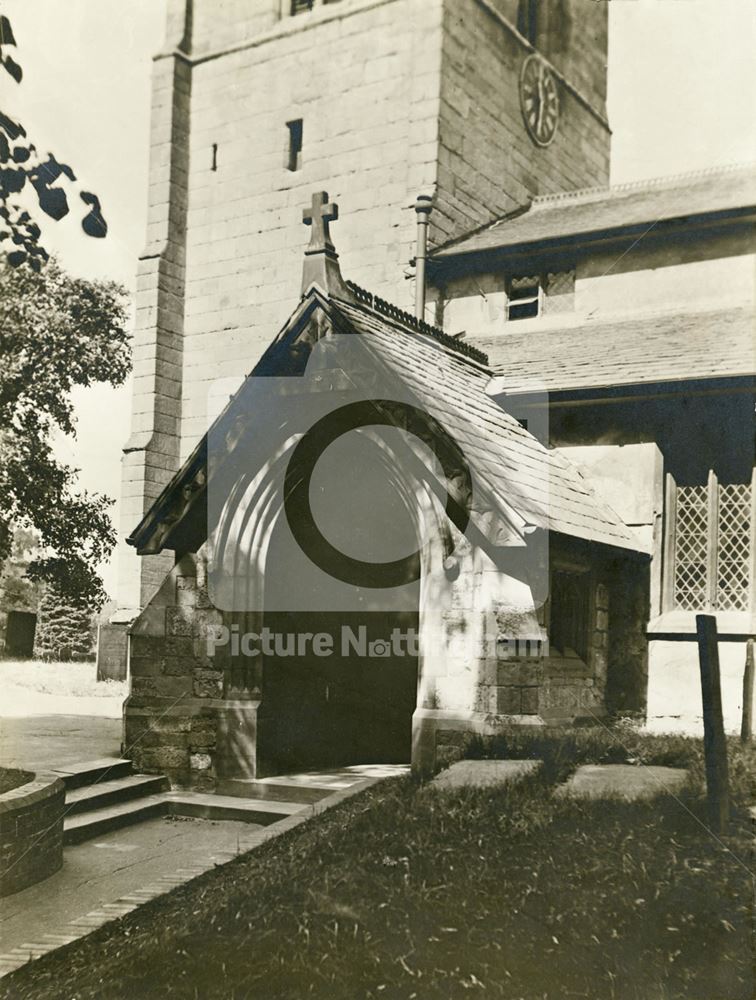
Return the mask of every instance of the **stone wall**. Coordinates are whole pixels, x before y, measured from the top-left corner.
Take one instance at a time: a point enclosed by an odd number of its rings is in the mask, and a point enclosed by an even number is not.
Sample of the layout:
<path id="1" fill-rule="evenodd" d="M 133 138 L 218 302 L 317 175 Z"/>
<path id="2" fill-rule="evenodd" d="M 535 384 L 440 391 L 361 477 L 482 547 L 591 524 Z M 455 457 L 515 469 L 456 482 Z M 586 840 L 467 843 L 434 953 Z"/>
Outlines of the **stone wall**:
<path id="1" fill-rule="evenodd" d="M 132 627 L 130 638 L 131 690 L 124 706 L 124 749 L 139 772 L 167 774 L 174 785 L 213 788 L 215 778 L 213 762 L 217 747 L 218 717 L 228 705 L 223 700 L 223 672 L 207 653 L 207 637 L 221 621 L 221 615 L 210 606 L 202 581 L 197 581 L 197 559 L 187 555 L 175 566 Z"/>
<path id="2" fill-rule="evenodd" d="M 528 202 L 533 196 L 608 183 L 610 139 L 603 98 L 586 99 L 564 81 L 560 86 L 560 121 L 554 141 L 546 148 L 538 148 L 527 135 L 520 106 L 519 76 L 523 61 L 534 50 L 485 0 L 446 0 L 444 20 L 437 206 L 434 221 L 444 239 L 454 238 Z M 566 68 L 583 82 L 589 76 L 596 90 L 605 89 L 606 34 L 587 45 L 581 24 L 586 10 L 604 5 L 581 5 L 578 32 L 582 43 L 572 46 Z"/>
<path id="3" fill-rule="evenodd" d="M 192 54 L 205 56 L 247 43 L 275 26 L 288 6 L 287 0 L 194 0 L 192 15 Z"/>
<path id="4" fill-rule="evenodd" d="M 155 59 L 153 71 L 148 204 L 146 244 L 138 264 L 135 326 L 133 344 L 133 384 L 131 435 L 123 450 L 118 592 L 119 608 L 141 609 L 156 590 L 172 562 L 164 556 L 139 557 L 124 541 L 178 468 L 183 360 L 186 213 L 188 198 L 189 113 L 192 79 L 187 53 L 192 10 L 187 0 L 170 0 L 165 46 Z"/>
<path id="5" fill-rule="evenodd" d="M 579 39 L 553 55 L 556 64 L 596 95 L 585 100 L 564 83 L 562 126 L 552 148 L 540 150 L 526 136 L 518 100 L 518 68 L 530 50 L 511 25 L 486 0 L 343 0 L 291 18 L 278 0 L 169 0 L 166 42 L 155 62 L 147 244 L 139 265 L 134 364 L 133 433 L 124 452 L 121 537 L 126 538 L 207 428 L 209 384 L 216 377 L 242 380 L 298 301 L 302 253 L 308 237 L 300 218 L 313 190 L 325 188 L 340 205 L 341 217 L 335 235 L 345 275 L 404 308 L 411 308 L 415 291 L 406 277 L 415 246 L 414 201 L 418 193 L 437 191 L 438 208 L 431 217 L 430 241 L 437 244 L 462 228 L 477 226 L 533 194 L 602 182 L 607 170 L 609 133 L 602 119 L 606 45 L 599 5 L 581 5 Z M 139 558 L 123 544 L 119 556 L 119 608 L 143 608 L 171 565 L 163 556 Z M 286 169 L 287 122 L 303 120 L 301 168 Z"/>
<path id="6" fill-rule="evenodd" d="M 422 772 L 432 773 L 440 746 L 461 746 L 471 734 L 492 735 L 511 726 L 565 725 L 600 722 L 612 711 L 632 711 L 636 676 L 646 677 L 645 627 L 648 603 L 648 564 L 644 559 L 611 555 L 607 550 L 552 536 L 549 561 L 551 568 L 585 569 L 590 594 L 586 660 L 563 655 L 549 647 L 548 611 L 533 595 L 539 590 L 508 577 L 478 553 L 465 565 L 455 581 L 439 582 L 439 588 L 448 591 L 442 600 L 436 592 L 420 629 L 427 647 L 422 654 L 421 690 L 415 715 L 413 765 Z"/>
<path id="7" fill-rule="evenodd" d="M 588 652 L 586 661 L 549 652 L 544 618 L 528 584 L 506 574 L 479 549 L 458 538 L 453 567 L 429 565 L 422 582 L 419 681 L 412 736 L 412 762 L 421 773 L 434 770 L 437 746 L 454 733 L 494 733 L 509 725 L 556 725 L 603 718 L 607 713 L 607 675 L 611 669 L 627 670 L 622 658 L 644 632 L 647 566 L 625 558 L 615 565 L 603 552 L 578 543 L 554 547 L 551 560 L 556 566 L 597 563 L 589 573 Z M 210 789 L 225 779 L 258 777 L 258 731 L 264 720 L 258 717 L 263 691 L 261 658 L 232 661 L 227 645 L 207 644 L 231 620 L 209 604 L 201 557 L 186 556 L 179 562 L 133 627 L 131 638 L 131 693 L 124 710 L 124 751 L 141 771 L 167 774 L 174 784 Z M 332 664 L 335 670 L 356 671 L 345 661 Z M 244 621 L 241 630 L 255 628 L 254 623 Z M 309 688 L 302 686 L 299 696 L 308 697 Z M 370 761 L 371 747 L 365 746 L 365 759 Z"/>
<path id="8" fill-rule="evenodd" d="M 600 111 L 604 110 L 607 90 L 606 63 L 608 40 L 608 9 L 605 3 L 576 3 L 571 0 L 536 0 L 538 10 L 536 47 Z M 517 23 L 520 0 L 477 0 L 481 8 L 491 8 L 501 15 L 514 27 Z"/>
<path id="9" fill-rule="evenodd" d="M 675 732 L 701 737 L 703 732 L 702 694 L 697 645 L 691 632 L 691 641 L 666 642 L 651 638 L 648 657 L 648 696 L 646 723 L 651 732 Z M 722 702 L 725 731 L 734 734 L 740 732 L 743 703 L 743 679 L 747 648 L 744 642 L 719 642 L 719 653 Z M 745 629 L 753 626 L 745 623 Z M 695 626 L 691 620 L 688 627 Z M 756 708 L 756 697 L 752 711 Z"/>
<path id="10" fill-rule="evenodd" d="M 364 2 L 323 6 L 322 12 L 284 19 L 253 43 L 211 59 L 198 58 L 193 66 L 182 415 L 182 455 L 187 454 L 207 427 L 207 393 L 211 379 L 244 377 L 299 300 L 303 250 L 309 237 L 301 216 L 314 190 L 324 188 L 339 205 L 341 219 L 333 231 L 345 276 L 404 307 L 412 307 L 413 287 L 403 278 L 414 249 L 415 216 L 411 206 L 420 191 L 433 189 L 436 173 L 440 61 L 441 0 Z M 303 120 L 301 169 L 287 170 L 288 121 Z"/>
<path id="11" fill-rule="evenodd" d="M 645 559 L 612 555 L 608 550 L 582 542 L 551 536 L 548 563 L 551 568 L 584 571 L 589 595 L 587 614 L 587 654 L 584 660 L 550 648 L 549 610 L 539 597 L 543 581 L 531 575 L 531 585 L 513 577 L 482 553 L 456 541 L 455 556 L 460 562 L 457 577 L 431 570 L 425 585 L 421 624 L 421 682 L 414 722 L 413 766 L 426 774 L 434 769 L 439 745 L 464 742 L 470 734 L 491 735 L 510 726 L 566 725 L 599 721 L 609 715 L 608 693 L 630 687 L 626 676 L 636 670 L 645 678 L 646 661 L 644 639 L 648 602 L 648 565 Z M 611 710 L 630 710 L 634 705 L 616 698 Z M 615 669 L 623 674 L 618 684 L 611 675 Z M 512 549 L 507 559 L 517 558 L 517 549 Z"/>
<path id="12" fill-rule="evenodd" d="M 0 795 L 0 897 L 17 892 L 50 876 L 61 867 L 63 858 L 63 820 L 65 804 L 65 789 L 62 780 L 53 775 L 41 773 L 36 775 L 29 774 L 29 782 Z"/>

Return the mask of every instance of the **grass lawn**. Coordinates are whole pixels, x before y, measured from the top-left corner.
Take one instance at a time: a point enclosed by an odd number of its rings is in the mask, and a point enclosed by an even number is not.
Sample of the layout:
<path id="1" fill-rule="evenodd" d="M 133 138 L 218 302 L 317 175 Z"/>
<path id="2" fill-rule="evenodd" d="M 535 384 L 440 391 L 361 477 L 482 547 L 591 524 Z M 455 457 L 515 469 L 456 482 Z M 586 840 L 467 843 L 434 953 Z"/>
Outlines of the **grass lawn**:
<path id="1" fill-rule="evenodd" d="M 76 662 L 57 662 L 37 660 L 20 660 L 0 659 L 0 689 L 22 689 L 32 693 L 55 696 L 125 698 L 128 692 L 126 682 L 109 681 L 97 682 L 96 675 L 96 665 L 94 661 Z"/>
<path id="2" fill-rule="evenodd" d="M 0 795 L 30 782 L 34 776 L 32 772 L 22 770 L 14 768 L 8 768 L 0 767 Z"/>
<path id="3" fill-rule="evenodd" d="M 725 843 L 705 831 L 699 781 L 700 742 L 641 741 L 648 762 L 661 763 L 665 753 L 692 764 L 693 782 L 679 800 L 664 796 L 651 803 L 581 802 L 552 798 L 554 777 L 570 770 L 558 740 L 550 742 L 545 772 L 509 789 L 443 793 L 405 778 L 386 781 L 284 836 L 1 980 L 0 993 L 14 1000 L 171 997 L 275 1000 L 385 998 L 501 997 L 510 1000 L 552 1000 L 575 997 L 593 1000 L 749 1000 L 753 995 L 751 936 L 753 928 L 750 830 L 742 807 L 749 797 L 748 770 L 755 758 L 732 741 L 736 821 Z M 568 755 L 594 758 L 618 740 L 593 736 Z"/>

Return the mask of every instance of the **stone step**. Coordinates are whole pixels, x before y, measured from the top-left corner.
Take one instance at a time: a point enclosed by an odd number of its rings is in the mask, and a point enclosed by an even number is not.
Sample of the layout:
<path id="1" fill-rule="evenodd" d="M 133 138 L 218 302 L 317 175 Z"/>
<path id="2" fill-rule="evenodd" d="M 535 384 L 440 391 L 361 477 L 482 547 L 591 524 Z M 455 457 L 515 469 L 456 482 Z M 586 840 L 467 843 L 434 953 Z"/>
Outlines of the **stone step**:
<path id="1" fill-rule="evenodd" d="M 132 764 L 130 760 L 115 758 L 101 758 L 96 760 L 66 764 L 51 770 L 63 780 L 67 791 L 100 781 L 104 781 L 129 776 L 132 772 Z"/>
<path id="2" fill-rule="evenodd" d="M 269 779 L 265 780 L 243 779 L 225 779 L 218 782 L 217 792 L 222 795 L 237 798 L 259 800 L 296 802 L 303 804 L 312 804 L 333 793 L 334 787 L 324 784 L 317 785 L 311 784 L 307 785 L 301 784 L 278 782 L 273 782 Z"/>
<path id="3" fill-rule="evenodd" d="M 535 759 L 484 759 L 480 760 L 464 760 L 453 763 L 448 769 L 442 771 L 431 781 L 430 788 L 449 790 L 473 787 L 480 788 L 498 787 L 519 782 L 528 776 L 537 773 L 543 766 L 543 761 Z"/>
<path id="4" fill-rule="evenodd" d="M 91 810 L 77 815 L 69 815 L 64 820 L 64 845 L 78 843 L 137 822 L 158 816 L 165 815 L 168 811 L 165 794 L 156 794 Z"/>
<path id="5" fill-rule="evenodd" d="M 100 781 L 66 791 L 66 813 L 70 816 L 150 795 L 166 791 L 170 788 L 168 779 L 163 776 L 133 774 L 122 777 Z"/>
<path id="6" fill-rule="evenodd" d="M 662 794 L 677 795 L 689 781 L 687 769 L 648 765 L 618 765 L 581 765 L 565 783 L 557 788 L 555 794 L 559 797 L 567 797 L 585 799 L 618 798 L 633 801 L 652 798 Z"/>
<path id="7" fill-rule="evenodd" d="M 164 796 L 169 814 L 217 820 L 232 820 L 267 825 L 299 812 L 308 807 L 301 802 L 246 799 L 214 793 L 204 793 L 173 791 Z"/>
<path id="8" fill-rule="evenodd" d="M 64 821 L 64 845 L 75 844 L 123 827 L 160 816 L 173 815 L 216 820 L 231 820 L 264 825 L 269 825 L 308 808 L 304 803 L 296 802 L 243 799 L 222 795 L 175 791 L 147 795 L 124 802 L 119 802 L 67 816 Z"/>

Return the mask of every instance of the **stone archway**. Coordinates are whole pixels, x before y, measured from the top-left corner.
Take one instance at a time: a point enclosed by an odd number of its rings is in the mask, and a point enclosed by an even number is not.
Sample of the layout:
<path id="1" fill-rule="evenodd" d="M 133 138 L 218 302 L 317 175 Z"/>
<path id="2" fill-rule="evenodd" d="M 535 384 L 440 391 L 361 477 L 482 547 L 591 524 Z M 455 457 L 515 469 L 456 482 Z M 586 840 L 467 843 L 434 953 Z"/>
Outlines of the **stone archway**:
<path id="1" fill-rule="evenodd" d="M 301 587 L 310 570 L 307 557 L 301 551 L 293 564 L 291 551 L 282 559 L 282 545 L 288 534 L 279 482 L 294 445 L 290 439 L 257 473 L 242 476 L 230 492 L 212 541 L 214 563 L 226 574 L 224 624 L 239 635 L 253 634 L 269 642 L 256 641 L 229 651 L 224 661 L 224 697 L 231 708 L 219 729 L 218 768 L 220 777 L 255 777 L 303 768 L 411 761 L 413 717 L 418 704 L 419 678 L 418 647 L 421 581 L 417 586 L 412 606 L 381 606 L 372 597 L 361 607 L 353 605 L 284 610 L 269 596 L 286 574 Z M 450 533 L 439 502 L 425 483 L 403 481 L 397 456 L 381 442 L 372 452 L 411 525 L 422 565 L 441 562 L 450 545 Z M 329 655 L 318 654 L 315 637 L 330 638 Z"/>

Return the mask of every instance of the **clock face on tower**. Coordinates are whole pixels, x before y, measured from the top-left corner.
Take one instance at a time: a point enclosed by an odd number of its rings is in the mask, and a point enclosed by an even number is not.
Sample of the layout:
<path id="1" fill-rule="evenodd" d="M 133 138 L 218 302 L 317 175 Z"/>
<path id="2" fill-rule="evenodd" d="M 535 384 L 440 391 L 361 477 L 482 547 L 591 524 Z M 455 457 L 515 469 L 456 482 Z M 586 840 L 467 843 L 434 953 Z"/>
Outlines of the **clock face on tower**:
<path id="1" fill-rule="evenodd" d="M 556 133 L 559 115 L 559 97 L 556 79 L 550 68 L 538 55 L 532 54 L 524 62 L 520 76 L 520 100 L 525 125 L 533 141 L 540 146 L 546 146 L 550 144 Z"/>

